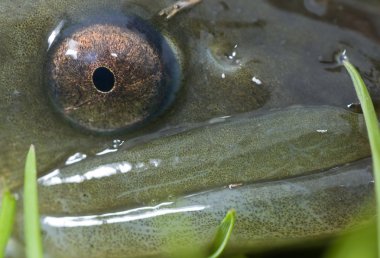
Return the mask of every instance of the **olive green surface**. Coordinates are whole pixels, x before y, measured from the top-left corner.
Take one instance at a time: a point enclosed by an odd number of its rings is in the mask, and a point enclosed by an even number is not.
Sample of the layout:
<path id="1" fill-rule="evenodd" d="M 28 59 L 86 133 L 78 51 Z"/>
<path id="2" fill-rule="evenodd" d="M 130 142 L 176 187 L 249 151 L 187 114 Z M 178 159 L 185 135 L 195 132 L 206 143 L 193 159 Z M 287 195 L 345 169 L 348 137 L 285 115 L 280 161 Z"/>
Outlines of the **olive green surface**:
<path id="1" fill-rule="evenodd" d="M 238 117 L 225 122 L 203 125 L 199 128 L 156 139 L 133 147 L 120 150 L 112 154 L 87 159 L 40 178 L 40 209 L 43 214 L 85 214 L 97 212 L 103 212 L 152 204 L 172 198 L 231 184 L 243 184 L 255 181 L 284 178 L 309 173 L 336 166 L 337 158 L 342 164 L 368 157 L 370 152 L 362 115 L 331 107 L 297 107 L 253 117 Z"/>
<path id="2" fill-rule="evenodd" d="M 213 237 L 217 227 L 229 209 L 234 208 L 237 213 L 237 220 L 227 247 L 228 251 L 261 250 L 301 241 L 313 240 L 330 235 L 346 228 L 349 223 L 357 224 L 360 218 L 351 215 L 367 216 L 374 213 L 374 199 L 369 195 L 373 190 L 373 184 L 368 183 L 373 180 L 370 167 L 371 160 L 367 159 L 353 165 L 305 177 L 297 177 L 292 179 L 253 184 L 234 188 L 221 188 L 154 206 L 89 216 L 47 216 L 42 219 L 47 252 L 54 257 L 165 257 L 177 247 L 192 251 L 196 248 L 205 248 Z M 372 209 L 364 206 L 371 203 Z"/>
<path id="3" fill-rule="evenodd" d="M 100 164 L 111 167 L 107 162 L 122 162 L 158 164 L 157 158 L 131 156 L 139 154 L 149 156 L 154 149 L 143 150 L 152 145 L 158 153 L 162 145 L 170 156 L 175 150 L 170 145 L 197 143 L 191 151 L 197 156 L 175 175 L 176 181 L 170 181 L 175 168 L 164 162 L 159 166 L 160 179 L 166 180 L 165 185 L 154 185 L 153 172 L 147 173 L 147 178 L 137 177 L 135 169 L 122 175 L 75 184 L 59 184 L 47 186 L 41 192 L 46 201 L 40 204 L 46 215 L 87 215 L 104 213 L 146 205 L 158 205 L 161 200 L 176 200 L 177 196 L 207 190 L 212 192 L 183 199 L 202 205 L 211 204 L 206 213 L 188 213 L 192 221 L 199 220 L 194 229 L 200 240 L 209 239 L 213 227 L 219 223 L 227 209 L 235 203 L 242 218 L 230 247 L 251 248 L 258 244 L 254 239 L 261 239 L 260 245 L 288 237 L 298 239 L 327 235 L 337 232 L 355 215 L 366 196 L 372 196 L 372 187 L 367 165 L 362 162 L 358 173 L 346 173 L 344 169 L 332 178 L 317 172 L 370 156 L 360 117 L 341 110 L 357 100 L 350 78 L 341 67 L 337 67 L 334 56 L 337 52 L 346 49 L 352 63 L 359 67 L 376 105 L 380 99 L 380 38 L 379 1 L 340 0 L 320 1 L 327 4 L 327 14 L 319 16 L 305 9 L 306 0 L 270 0 L 244 0 L 228 1 L 206 0 L 168 20 L 156 14 L 174 1 L 142 0 L 108 1 L 2 0 L 0 5 L 0 146 L 0 189 L 5 184 L 15 188 L 21 185 L 23 168 L 27 149 L 32 142 L 36 147 L 39 172 L 42 176 L 58 170 L 62 173 L 79 173 L 75 180 Z M 146 20 L 165 36 L 173 47 L 181 65 L 182 83 L 174 103 L 162 116 L 138 129 L 114 135 L 101 135 L 80 129 L 70 123 L 55 110 L 48 96 L 46 63 L 48 54 L 48 36 L 63 19 L 67 28 L 91 17 L 119 15 L 136 14 Z M 51 228 L 47 223 L 43 224 L 47 234 L 45 248 L 55 257 L 96 256 L 120 257 L 120 253 L 144 255 L 160 253 L 156 236 L 160 234 L 157 221 L 159 217 L 121 225 L 113 224 L 96 227 Z M 195 123 L 203 126 L 210 119 L 243 113 L 251 112 L 244 120 L 202 128 L 139 145 L 149 140 L 151 134 L 170 127 L 190 128 Z M 223 150 L 227 144 L 236 144 L 233 132 L 248 138 L 250 125 L 257 129 L 258 145 L 253 144 L 253 139 L 247 142 L 246 149 Z M 194 164 L 200 158 L 199 164 L 207 164 L 206 154 L 211 159 L 207 166 L 212 172 L 196 185 L 196 178 L 188 178 L 183 174 L 198 171 Z M 279 181 L 266 183 L 256 191 L 255 184 L 230 191 L 213 189 L 218 187 L 275 178 Z M 279 179 L 304 174 L 309 176 L 295 179 L 305 192 L 294 193 L 288 182 Z M 273 125 L 273 131 L 261 140 L 259 125 L 251 124 L 261 119 L 263 124 Z M 256 162 L 249 153 L 253 153 L 269 169 L 249 172 L 249 164 Z M 75 153 L 85 154 L 87 159 L 66 168 L 65 161 Z M 134 188 L 141 189 L 135 197 L 122 187 L 123 179 Z M 288 114 L 277 121 L 271 120 L 273 107 Z M 119 148 L 111 145 L 124 141 L 121 150 L 98 157 L 97 153 L 105 149 L 112 152 Z M 267 203 L 259 218 L 251 214 L 260 203 Z M 290 150 L 285 160 L 270 143 L 279 141 L 279 153 Z M 341 114 L 352 118 L 336 119 L 329 115 L 323 116 L 323 112 Z M 289 127 L 294 128 L 288 134 L 298 135 L 294 141 L 281 133 Z M 303 157 L 308 148 L 298 150 L 297 146 L 317 146 Z M 230 172 L 235 168 L 243 180 L 234 179 Z M 268 170 L 275 167 L 284 172 L 272 176 Z M 81 185 L 87 190 L 79 197 L 71 193 L 77 193 Z M 148 192 L 141 188 L 144 181 L 152 187 Z M 315 208 L 306 212 L 301 208 L 311 204 Z M 62 187 L 68 192 L 54 191 L 55 187 Z M 222 143 L 206 144 L 214 138 Z M 269 155 L 255 153 L 264 148 Z M 177 216 L 166 216 L 174 224 Z M 130 233 L 129 227 L 136 229 L 140 234 Z M 315 106 L 306 110 L 301 112 L 303 106 Z M 247 126 L 232 128 L 233 123 Z M 108 190 L 110 194 L 109 199 L 102 194 Z M 258 220 L 263 228 L 256 231 Z M 310 111 L 316 119 L 307 118 Z M 181 233 L 174 228 L 174 237 Z M 337 129 L 338 135 L 328 133 Z M 312 144 L 320 140 L 320 147 Z M 293 171 L 288 164 L 296 164 Z M 141 140 L 129 141 L 136 136 Z M 295 109 L 287 108 L 297 104 Z"/>
<path id="4" fill-rule="evenodd" d="M 259 108 L 284 107 L 296 104 L 322 104 L 343 106 L 357 101 L 349 77 L 331 64 L 322 64 L 320 60 L 332 60 L 336 51 L 346 49 L 353 63 L 359 66 L 362 72 L 368 74 L 367 82 L 375 98 L 379 96 L 377 87 L 380 53 L 378 46 L 379 35 L 367 36 L 348 27 L 339 27 L 322 19 L 310 19 L 302 15 L 284 11 L 266 1 L 237 1 L 225 3 L 208 0 L 176 16 L 169 21 L 157 16 L 158 12 L 173 2 L 144 0 L 138 1 L 8 1 L 1 1 L 0 24 L 0 86 L 2 90 L 0 97 L 0 128 L 1 132 L 0 145 L 4 150 L 0 155 L 0 169 L 8 185 L 18 185 L 21 181 L 22 166 L 28 146 L 32 143 L 36 145 L 39 167 L 42 174 L 72 154 L 79 151 L 89 154 L 110 143 L 111 136 L 91 135 L 69 125 L 54 109 L 47 96 L 46 72 L 44 67 L 48 53 L 48 36 L 61 20 L 66 20 L 66 27 L 75 24 L 89 16 L 135 13 L 144 18 L 171 40 L 176 47 L 182 66 L 183 81 L 176 101 L 165 115 L 140 130 L 123 133 L 116 138 L 126 139 L 133 134 L 143 134 L 170 126 L 249 111 Z M 376 19 L 372 12 L 376 8 L 369 8 L 364 5 L 369 11 L 366 16 L 354 16 L 355 12 L 347 8 L 358 21 L 377 26 Z M 263 84 L 257 85 L 252 80 L 253 76 L 259 78 Z M 343 7 L 353 1 L 343 1 Z M 233 60 L 228 59 L 225 55 L 230 55 Z M 338 4 L 331 0 L 331 5 Z"/>

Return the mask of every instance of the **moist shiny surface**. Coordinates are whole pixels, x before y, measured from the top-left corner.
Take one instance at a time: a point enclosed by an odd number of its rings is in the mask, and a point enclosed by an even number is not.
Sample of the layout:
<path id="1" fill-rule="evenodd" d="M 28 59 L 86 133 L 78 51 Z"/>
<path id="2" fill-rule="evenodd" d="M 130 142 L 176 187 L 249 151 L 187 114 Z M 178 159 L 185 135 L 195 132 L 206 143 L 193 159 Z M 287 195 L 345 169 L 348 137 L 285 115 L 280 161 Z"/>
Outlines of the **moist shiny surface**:
<path id="1" fill-rule="evenodd" d="M 0 183 L 15 187 L 20 185 L 25 153 L 31 143 L 36 145 L 39 168 L 41 176 L 57 169 L 80 176 L 100 164 L 124 162 L 145 163 L 156 158 L 143 151 L 133 160 L 122 153 L 133 145 L 141 149 L 150 138 L 162 138 L 154 141 L 172 151 L 185 134 L 176 134 L 182 130 L 186 131 L 195 123 L 203 127 L 207 121 L 250 111 L 252 120 L 257 115 L 274 126 L 266 129 L 284 131 L 288 124 L 272 122 L 270 114 L 274 108 L 281 110 L 294 105 L 300 106 L 287 115 L 292 124 L 301 124 L 312 130 L 327 130 L 319 127 L 327 123 L 329 116 L 309 120 L 297 115 L 304 106 L 313 106 L 314 114 L 322 113 L 325 105 L 343 108 L 357 101 L 350 79 L 343 69 L 335 64 L 334 53 L 346 49 L 351 60 L 360 70 L 376 103 L 379 99 L 380 61 L 380 22 L 378 16 L 380 5 L 377 1 L 321 1 L 322 7 L 310 10 L 309 1 L 253 1 L 241 0 L 230 2 L 208 0 L 167 20 L 156 14 L 173 1 L 62 1 L 3 1 L 0 5 L 0 87 L 2 91 L 0 95 L 0 145 L 3 150 L 0 154 Z M 42 200 L 41 211 L 44 216 L 79 215 L 97 215 L 147 206 L 154 207 L 166 201 L 194 194 L 190 199 L 200 205 L 207 205 L 202 196 L 220 208 L 209 207 L 206 213 L 188 213 L 193 221 L 201 217 L 204 231 L 198 233 L 204 243 L 227 209 L 236 207 L 245 219 L 236 231 L 236 247 L 247 248 L 261 242 L 284 241 L 288 238 L 319 237 L 337 232 L 361 209 L 360 205 L 372 192 L 368 163 L 358 163 L 360 174 L 337 173 L 338 183 L 331 185 L 328 180 L 318 174 L 322 170 L 339 166 L 370 156 L 361 123 L 356 122 L 349 127 L 346 123 L 335 124 L 334 130 L 342 131 L 349 130 L 354 136 L 350 151 L 341 143 L 334 149 L 312 142 L 313 133 L 292 141 L 290 137 L 282 142 L 285 151 L 302 145 L 302 150 L 313 149 L 329 153 L 329 162 L 324 164 L 310 158 L 316 166 L 304 170 L 296 165 L 286 173 L 278 173 L 275 181 L 266 183 L 271 189 L 271 197 L 257 189 L 254 200 L 247 200 L 251 186 L 236 187 L 231 198 L 224 201 L 225 191 L 218 188 L 241 183 L 247 185 L 263 178 L 254 169 L 244 178 L 231 178 L 231 168 L 238 159 L 228 160 L 228 153 L 223 146 L 216 152 L 219 159 L 208 163 L 209 154 L 218 149 L 193 146 L 195 159 L 203 166 L 209 166 L 213 172 L 194 189 L 186 178 L 173 178 L 173 193 L 169 187 L 152 196 L 147 192 L 139 198 L 124 199 L 125 191 L 117 186 L 112 194 L 115 198 L 97 208 L 95 198 L 87 202 L 85 196 L 75 195 L 75 184 L 67 189 L 47 194 L 45 198 L 56 198 L 69 206 L 51 210 Z M 115 13 L 123 15 L 131 13 L 146 19 L 173 44 L 181 62 L 182 76 L 181 87 L 171 108 L 157 119 L 140 130 L 108 136 L 87 133 L 68 123 L 58 115 L 48 98 L 45 71 L 49 34 L 64 19 L 67 25 L 79 23 L 90 16 L 107 16 Z M 141 233 L 136 249 L 128 249 L 128 256 L 162 255 L 158 238 L 150 232 L 160 232 L 158 224 L 142 218 L 136 223 L 120 224 L 116 227 L 103 225 L 96 227 L 51 227 L 47 222 L 43 226 L 49 236 L 46 240 L 47 250 L 58 257 L 64 255 L 58 247 L 89 252 L 95 257 L 110 252 L 110 257 L 117 257 L 127 250 L 121 248 L 124 241 L 112 237 L 117 232 L 131 238 L 137 235 L 127 234 L 129 226 Z M 264 148 L 269 142 L 257 140 L 257 145 L 251 144 L 248 150 L 260 149 L 268 167 L 286 167 L 288 160 L 279 155 L 273 155 L 273 148 Z M 300 179 L 302 187 L 307 192 L 323 194 L 309 195 L 299 194 L 287 199 L 286 191 L 295 190 L 288 178 L 295 170 L 297 175 L 310 175 Z M 294 200 L 305 200 L 303 204 L 317 205 L 322 208 L 305 213 L 294 205 Z M 198 138 L 213 140 L 213 129 L 200 129 Z M 156 132 L 175 126 L 176 141 L 170 141 L 173 137 L 163 138 L 165 132 Z M 236 143 L 233 134 L 224 133 L 217 140 L 223 143 Z M 303 218 L 297 221 L 278 222 L 280 212 L 290 218 L 297 214 Z M 335 134 L 328 131 L 320 136 L 328 142 L 337 140 L 341 134 Z M 254 225 L 259 219 L 251 214 L 252 209 L 259 213 L 264 228 L 255 232 Z M 343 203 L 352 205 L 344 220 L 339 219 L 340 212 L 345 211 Z M 174 165 L 170 165 L 161 173 L 170 180 Z M 257 163 L 251 155 L 242 156 L 243 164 Z M 98 183 L 84 180 L 83 184 L 93 184 L 95 189 L 107 180 L 98 179 Z M 227 181 L 211 184 L 217 172 Z M 346 111 L 327 108 L 329 114 L 350 114 Z M 280 198 L 278 210 L 271 210 L 273 198 Z M 204 171 L 189 161 L 189 171 Z M 136 177 L 136 186 L 144 188 L 143 177 Z M 82 210 L 74 205 L 76 200 L 88 207 Z M 233 124 L 226 123 L 223 130 L 232 131 Z M 294 135 L 298 128 L 278 136 Z M 71 166 L 64 165 L 83 158 L 85 160 Z M 297 161 L 303 155 L 301 151 L 293 156 Z M 258 208 L 261 201 L 269 205 L 265 208 Z M 177 155 L 188 153 L 184 146 Z M 146 248 L 144 241 L 152 244 L 152 249 Z M 217 166 L 221 161 L 228 162 L 227 166 Z M 315 227 L 319 224 L 332 223 L 325 227 Z M 348 132 L 340 141 L 347 142 Z M 265 213 L 274 220 L 264 220 Z M 331 199 L 325 199 L 327 193 L 331 193 Z M 172 218 L 168 214 L 157 218 Z M 275 188 L 276 184 L 282 185 L 286 188 Z M 314 192 L 312 185 L 319 185 Z M 180 234 L 178 229 L 172 235 Z"/>
<path id="2" fill-rule="evenodd" d="M 97 132 L 107 132 L 124 131 L 138 128 L 138 126 L 150 122 L 152 118 L 163 112 L 172 102 L 179 86 L 179 66 L 176 58 L 163 36 L 143 20 L 133 15 L 105 18 L 93 17 L 83 24 L 78 24 L 72 27 L 64 28 L 65 21 L 60 23 L 62 27 L 57 28 L 57 37 L 52 40 L 48 50 L 49 55 L 46 67 L 46 80 L 49 86 L 49 95 L 52 99 L 52 103 L 64 117 L 78 127 Z"/>

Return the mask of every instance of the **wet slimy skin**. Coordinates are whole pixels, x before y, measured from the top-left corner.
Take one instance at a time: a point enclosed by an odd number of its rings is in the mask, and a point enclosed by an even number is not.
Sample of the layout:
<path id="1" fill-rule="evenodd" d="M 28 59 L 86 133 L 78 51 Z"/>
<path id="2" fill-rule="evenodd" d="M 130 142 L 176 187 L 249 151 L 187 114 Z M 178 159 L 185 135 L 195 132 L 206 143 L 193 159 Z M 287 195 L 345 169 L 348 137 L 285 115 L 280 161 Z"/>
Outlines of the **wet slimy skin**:
<path id="1" fill-rule="evenodd" d="M 380 56 L 375 29 L 368 35 L 363 34 L 356 28 L 342 25 L 344 29 L 336 26 L 329 20 L 310 18 L 280 9 L 266 1 L 251 2 L 242 0 L 227 4 L 216 1 L 205 1 L 191 9 L 180 13 L 169 20 L 159 16 L 158 12 L 171 5 L 172 1 L 113 1 L 109 4 L 102 1 L 26 1 L 5 1 L 1 2 L 0 47 L 0 80 L 2 92 L 0 101 L 1 131 L 0 146 L 7 150 L 0 154 L 1 175 L 9 186 L 19 185 L 27 146 L 34 142 L 38 151 L 38 162 L 41 173 L 45 173 L 64 161 L 69 156 L 77 152 L 93 154 L 116 138 L 123 140 L 167 127 L 180 125 L 184 123 L 200 122 L 216 117 L 252 111 L 260 108 L 266 110 L 275 107 L 286 107 L 292 105 L 331 105 L 345 107 L 349 104 L 357 101 L 350 79 L 341 69 L 326 61 L 333 61 L 333 53 L 346 48 L 351 59 L 366 75 L 366 81 L 374 97 L 378 97 L 378 62 Z M 45 66 L 48 56 L 48 37 L 62 20 L 66 21 L 66 26 L 83 22 L 88 17 L 106 17 L 115 14 L 122 15 L 133 13 L 148 21 L 177 46 L 183 79 L 177 97 L 170 110 L 154 122 L 147 124 L 143 129 L 111 137 L 87 134 L 75 128 L 59 116 L 49 100 Z M 342 6 L 359 22 L 376 26 L 377 16 L 372 16 L 371 8 L 363 3 L 353 12 L 351 1 L 343 1 Z M 331 1 L 331 6 L 335 7 L 339 2 Z"/>
<path id="2" fill-rule="evenodd" d="M 168 136 L 162 135 L 145 143 L 141 142 L 129 147 L 127 146 L 112 154 L 85 160 L 53 172 L 40 178 L 41 211 L 48 214 L 89 214 L 140 206 L 217 187 L 235 184 L 246 184 L 251 182 L 292 177 L 334 167 L 338 155 L 342 164 L 368 157 L 370 153 L 362 116 L 337 108 L 322 106 L 320 107 L 297 107 L 271 112 L 261 115 L 231 118 L 226 121 L 213 124 L 205 123 L 196 128 L 178 132 Z"/>
<path id="3" fill-rule="evenodd" d="M 188 220 L 203 246 L 212 238 L 213 231 L 228 209 L 237 208 L 238 220 L 229 251 L 253 248 L 258 245 L 321 237 L 339 232 L 362 209 L 361 204 L 373 193 L 368 159 L 345 168 L 341 166 L 370 156 L 361 116 L 342 109 L 357 101 L 349 76 L 335 63 L 334 53 L 345 48 L 351 59 L 360 69 L 376 103 L 379 98 L 379 80 L 380 66 L 378 2 L 346 0 L 319 2 L 327 5 L 325 15 L 310 15 L 302 1 L 294 5 L 283 5 L 276 1 L 257 1 L 239 0 L 231 2 L 208 0 L 177 14 L 168 20 L 158 14 L 174 1 L 73 1 L 11 1 L 5 0 L 0 3 L 0 87 L 2 91 L 0 95 L 0 145 L 4 151 L 0 153 L 0 183 L 17 188 L 21 183 L 25 153 L 31 142 L 36 145 L 40 175 L 41 210 L 46 252 L 55 257 L 105 257 L 165 255 L 163 244 L 168 242 L 166 235 L 179 239 L 188 235 L 173 225 Z M 123 16 L 136 15 L 145 20 L 166 38 L 173 48 L 180 65 L 182 80 L 175 100 L 169 109 L 159 117 L 137 130 L 122 132 L 116 135 L 103 135 L 80 129 L 60 116 L 49 99 L 46 66 L 48 58 L 49 36 L 63 20 L 64 28 L 88 22 L 88 17 L 99 17 L 102 21 L 115 14 Z M 230 121 L 209 125 L 208 120 L 217 121 L 223 116 L 237 116 Z M 83 160 L 73 166 L 71 157 L 77 153 Z M 101 173 L 88 174 L 103 165 Z M 67 218 L 75 224 L 58 224 Z M 168 234 L 160 232 L 167 227 L 174 229 Z M 341 10 L 333 19 L 330 10 Z M 368 24 L 364 31 L 356 24 Z M 339 169 L 320 173 L 335 166 Z M 173 127 L 178 128 L 163 132 L 159 131 Z M 176 156 L 181 167 L 176 169 Z M 124 144 L 112 147 L 113 142 Z M 191 130 L 194 124 L 200 127 Z M 246 112 L 250 115 L 237 115 Z"/>
<path id="4" fill-rule="evenodd" d="M 275 111 L 259 116 L 240 117 L 215 124 L 207 125 L 151 140 L 119 151 L 113 154 L 86 160 L 59 170 L 40 178 L 40 209 L 44 215 L 42 222 L 48 253 L 56 257 L 79 257 L 86 255 L 93 257 L 165 257 L 174 247 L 204 249 L 213 237 L 217 225 L 229 209 L 237 209 L 238 221 L 228 249 L 232 252 L 274 246 L 299 240 L 319 238 L 338 231 L 346 227 L 348 223 L 358 223 L 359 217 L 372 197 L 372 177 L 369 158 L 352 165 L 320 173 L 316 171 L 333 166 L 334 160 L 330 158 L 341 154 L 341 160 L 355 160 L 370 155 L 362 116 L 334 107 L 298 107 L 280 111 Z M 286 122 L 290 123 L 285 127 L 280 125 Z M 267 183 L 253 183 L 260 181 Z"/>
<path id="5" fill-rule="evenodd" d="M 373 214 L 374 210 L 367 210 L 362 206 L 369 201 L 368 195 L 373 190 L 371 169 L 369 167 L 371 160 L 364 160 L 354 165 L 304 177 L 246 185 L 235 189 L 219 188 L 155 205 L 112 213 L 82 216 L 46 216 L 41 220 L 45 236 L 47 251 L 55 257 L 166 257 L 177 247 L 188 248 L 187 252 L 196 248 L 206 248 L 213 238 L 217 227 L 227 211 L 233 207 L 237 212 L 237 222 L 228 246 L 229 252 L 240 252 L 272 248 L 285 244 L 317 239 L 333 234 L 346 228 L 348 224 L 353 222 L 352 214 Z"/>

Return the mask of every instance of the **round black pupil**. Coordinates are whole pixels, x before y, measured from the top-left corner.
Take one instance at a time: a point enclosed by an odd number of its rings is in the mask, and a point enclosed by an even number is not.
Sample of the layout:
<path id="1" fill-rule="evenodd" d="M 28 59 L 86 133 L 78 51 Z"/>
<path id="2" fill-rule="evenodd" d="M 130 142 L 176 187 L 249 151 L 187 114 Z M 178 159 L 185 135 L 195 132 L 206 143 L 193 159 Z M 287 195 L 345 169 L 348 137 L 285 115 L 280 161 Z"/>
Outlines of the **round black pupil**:
<path id="1" fill-rule="evenodd" d="M 107 92 L 111 91 L 113 87 L 115 82 L 115 78 L 114 75 L 108 68 L 104 67 L 98 67 L 94 72 L 92 77 L 94 86 L 100 91 L 103 92 Z"/>

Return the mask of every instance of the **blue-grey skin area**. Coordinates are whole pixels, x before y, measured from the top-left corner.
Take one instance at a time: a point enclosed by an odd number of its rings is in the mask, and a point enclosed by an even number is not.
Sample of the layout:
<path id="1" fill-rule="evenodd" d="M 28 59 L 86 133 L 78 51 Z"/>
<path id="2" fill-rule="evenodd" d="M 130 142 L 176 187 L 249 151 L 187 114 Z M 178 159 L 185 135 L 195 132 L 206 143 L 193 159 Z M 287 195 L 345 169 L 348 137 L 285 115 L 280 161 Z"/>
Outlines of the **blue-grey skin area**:
<path id="1" fill-rule="evenodd" d="M 378 13 L 380 6 L 379 1 L 339 0 L 324 1 L 328 11 L 320 16 L 305 9 L 304 1 L 296 0 L 284 4 L 283 0 L 229 1 L 207 0 L 167 20 L 156 13 L 174 2 L 167 0 L 63 1 L 5 0 L 0 3 L 0 145 L 3 150 L 0 154 L 0 190 L 5 185 L 15 189 L 21 185 L 25 154 L 30 144 L 35 144 L 37 149 L 44 248 L 51 257 L 129 257 L 164 256 L 171 241 L 189 242 L 194 234 L 203 248 L 210 243 L 216 228 L 228 209 L 237 209 L 237 222 L 228 250 L 233 252 L 308 239 L 318 239 L 333 235 L 346 228 L 349 222 L 359 223 L 358 214 L 365 209 L 367 215 L 375 214 L 372 209 L 366 210 L 365 203 L 372 200 L 373 189 L 370 162 L 370 155 L 362 116 L 345 110 L 348 104 L 357 102 L 351 80 L 342 67 L 337 66 L 334 55 L 345 48 L 350 59 L 360 70 L 375 102 L 379 104 L 380 58 L 380 23 Z M 171 108 L 163 115 L 140 129 L 113 135 L 101 135 L 78 129 L 57 113 L 47 95 L 46 70 L 48 38 L 55 27 L 64 19 L 66 26 L 74 25 L 90 17 L 115 15 L 135 14 L 145 19 L 168 39 L 178 56 L 182 77 L 181 87 Z M 87 154 L 85 159 L 72 165 L 64 164 L 75 153 Z M 61 221 L 66 217 L 78 218 L 75 227 L 53 224 Z M 15 238 L 20 239 L 22 229 L 19 222 Z M 121 147 L 112 145 L 117 138 L 124 142 Z M 102 165 L 102 173 L 87 174 Z M 23 214 L 20 201 L 19 218 Z M 113 175 L 100 177 L 108 171 Z"/>

